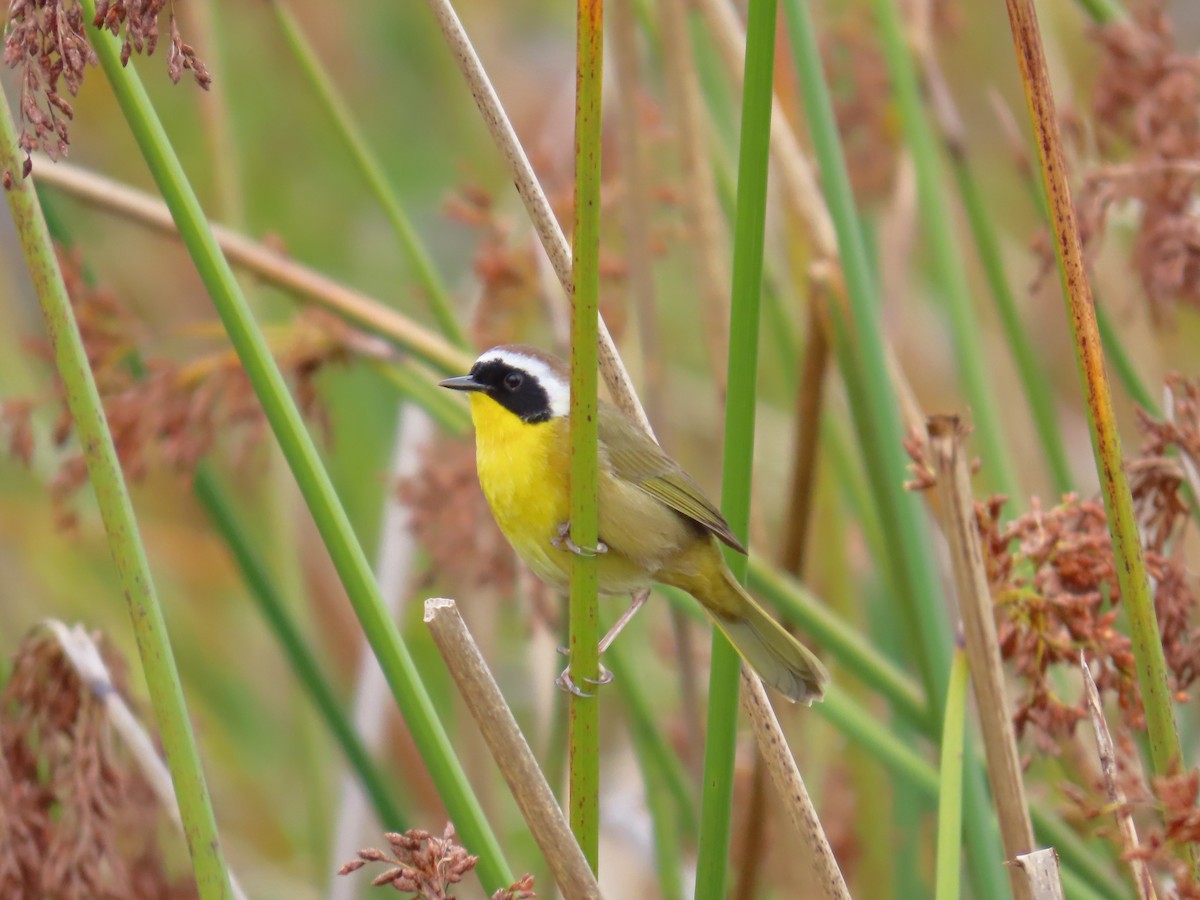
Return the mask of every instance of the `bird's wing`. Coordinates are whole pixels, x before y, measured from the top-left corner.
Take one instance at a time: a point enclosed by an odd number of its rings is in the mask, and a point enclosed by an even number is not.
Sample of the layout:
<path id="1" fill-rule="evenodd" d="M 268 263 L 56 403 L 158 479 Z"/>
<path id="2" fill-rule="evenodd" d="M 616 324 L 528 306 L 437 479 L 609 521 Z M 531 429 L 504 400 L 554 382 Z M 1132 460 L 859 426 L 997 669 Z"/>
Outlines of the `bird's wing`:
<path id="1" fill-rule="evenodd" d="M 745 548 L 734 534 L 717 507 L 710 501 L 692 478 L 634 423 L 630 421 L 617 408 L 601 403 L 599 422 L 601 443 L 615 474 L 625 481 L 636 486 L 668 507 L 698 524 L 735 550 L 745 554 Z"/>

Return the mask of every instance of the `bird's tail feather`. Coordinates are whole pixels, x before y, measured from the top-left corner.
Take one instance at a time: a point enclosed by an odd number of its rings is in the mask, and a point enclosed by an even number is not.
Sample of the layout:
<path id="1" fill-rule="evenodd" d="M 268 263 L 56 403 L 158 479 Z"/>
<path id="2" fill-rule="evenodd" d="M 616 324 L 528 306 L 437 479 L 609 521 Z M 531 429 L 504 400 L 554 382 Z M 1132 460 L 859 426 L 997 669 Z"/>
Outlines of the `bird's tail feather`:
<path id="1" fill-rule="evenodd" d="M 724 579 L 726 594 L 717 604 L 704 604 L 716 623 L 747 663 L 767 685 L 778 691 L 790 700 L 808 705 L 823 698 L 825 686 L 829 680 L 828 672 L 817 657 L 805 647 L 762 608 L 726 570 Z"/>

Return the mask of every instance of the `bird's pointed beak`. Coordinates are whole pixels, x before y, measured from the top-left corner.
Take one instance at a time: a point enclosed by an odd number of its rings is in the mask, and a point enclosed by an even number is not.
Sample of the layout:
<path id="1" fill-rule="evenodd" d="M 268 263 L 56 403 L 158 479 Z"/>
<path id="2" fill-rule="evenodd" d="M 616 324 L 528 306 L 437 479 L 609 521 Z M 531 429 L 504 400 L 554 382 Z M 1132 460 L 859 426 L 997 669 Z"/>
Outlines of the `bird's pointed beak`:
<path id="1" fill-rule="evenodd" d="M 446 379 L 439 382 L 439 386 L 457 391 L 478 392 L 487 391 L 487 386 L 474 380 L 473 376 L 469 374 Z"/>

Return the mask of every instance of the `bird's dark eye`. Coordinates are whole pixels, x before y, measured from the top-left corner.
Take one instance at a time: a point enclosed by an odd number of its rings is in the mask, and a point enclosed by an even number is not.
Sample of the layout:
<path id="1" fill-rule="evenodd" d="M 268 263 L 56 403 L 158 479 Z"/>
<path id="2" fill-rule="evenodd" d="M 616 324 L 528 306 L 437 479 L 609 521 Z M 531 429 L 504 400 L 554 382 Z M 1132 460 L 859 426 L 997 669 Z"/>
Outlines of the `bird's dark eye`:
<path id="1" fill-rule="evenodd" d="M 503 383 L 506 389 L 511 392 L 515 392 L 522 386 L 524 379 L 523 373 L 517 372 L 511 372 L 505 376 Z"/>

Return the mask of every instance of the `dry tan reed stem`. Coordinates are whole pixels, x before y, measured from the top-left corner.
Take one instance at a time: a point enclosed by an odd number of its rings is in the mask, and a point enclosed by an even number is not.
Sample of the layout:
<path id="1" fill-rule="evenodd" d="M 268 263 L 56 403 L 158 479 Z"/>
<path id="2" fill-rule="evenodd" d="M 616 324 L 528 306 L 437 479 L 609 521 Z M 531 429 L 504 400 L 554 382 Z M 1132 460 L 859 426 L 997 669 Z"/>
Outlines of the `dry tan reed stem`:
<path id="1" fill-rule="evenodd" d="M 761 680 L 743 665 L 741 671 L 743 689 L 740 694 L 743 709 L 751 722 L 758 748 L 765 761 L 782 804 L 800 836 L 799 849 L 807 857 L 808 868 L 817 876 L 817 884 L 806 887 L 805 897 L 813 898 L 821 896 L 837 900 L 850 900 L 850 894 L 789 747 Z"/>
<path id="2" fill-rule="evenodd" d="M 499 99 L 454 9 L 449 0 L 427 0 L 446 41 L 464 77 L 496 145 L 508 166 L 518 192 L 568 298 L 573 295 L 571 249 Z M 652 429 L 605 323 L 601 316 L 599 322 L 599 359 L 600 371 L 616 404 L 642 426 L 647 433 L 653 435 Z"/>
<path id="3" fill-rule="evenodd" d="M 1008 698 L 1004 688 L 1004 675 L 995 626 L 994 614 L 975 513 L 966 456 L 963 451 L 964 430 L 957 416 L 932 416 L 928 421 L 929 454 L 936 475 L 942 528 L 948 544 L 954 573 L 974 693 L 984 739 L 990 781 L 1000 823 L 1005 859 L 1010 862 L 1035 848 Z M 1030 897 L 1028 884 L 1011 865 L 1009 869 L 1016 900 Z"/>
<path id="4" fill-rule="evenodd" d="M 771 125 L 771 154 L 783 183 L 785 200 L 808 226 L 814 241 L 817 256 L 821 258 L 838 258 L 838 248 L 835 229 L 812 168 L 777 98 L 773 98 Z M 736 85 L 740 85 L 743 77 L 746 38 L 745 29 L 730 0 L 700 0 L 699 6 L 707 21 L 729 75 Z"/>
<path id="5" fill-rule="evenodd" d="M 686 0 L 661 0 L 659 11 L 662 34 L 678 37 L 663 41 L 662 49 L 671 110 L 678 138 L 683 189 L 681 204 L 695 241 L 696 287 L 705 324 L 706 348 L 715 385 L 723 398 L 726 389 L 729 293 L 732 278 L 728 262 L 729 244 L 724 231 L 706 142 L 705 115 L 688 23 L 689 12 Z"/>
<path id="6" fill-rule="evenodd" d="M 1081 652 L 1080 664 L 1085 686 L 1086 703 L 1097 740 L 1097 750 L 1108 798 L 1113 809 L 1124 845 L 1124 857 L 1128 858 L 1139 900 L 1156 900 L 1156 892 L 1146 861 L 1134 853 L 1139 847 L 1139 839 L 1126 797 L 1118 781 L 1117 761 L 1114 743 L 1106 721 L 1097 688 L 1085 658 Z"/>
<path id="7" fill-rule="evenodd" d="M 426 600 L 424 619 L 436 644 L 535 838 L 565 898 L 600 898 L 598 884 L 548 784 L 453 600 L 440 598 Z"/>
<path id="8" fill-rule="evenodd" d="M 1012 867 L 1017 875 L 1018 883 L 1022 884 L 1030 897 L 1034 900 L 1063 900 L 1064 896 L 1060 876 L 1058 854 L 1052 847 L 1030 852 L 1017 857 Z"/>
<path id="9" fill-rule="evenodd" d="M 416 323 L 370 296 L 345 286 L 310 268 L 291 260 L 283 254 L 230 229 L 214 224 L 212 230 L 219 246 L 231 263 L 286 291 L 304 296 L 350 321 L 378 333 L 448 372 L 465 372 L 473 362 L 469 356 L 432 331 Z M 179 236 L 166 204 L 149 194 L 64 162 L 55 163 L 38 156 L 35 160 L 35 180 L 51 185 L 92 206 L 151 227 L 166 235 Z"/>

